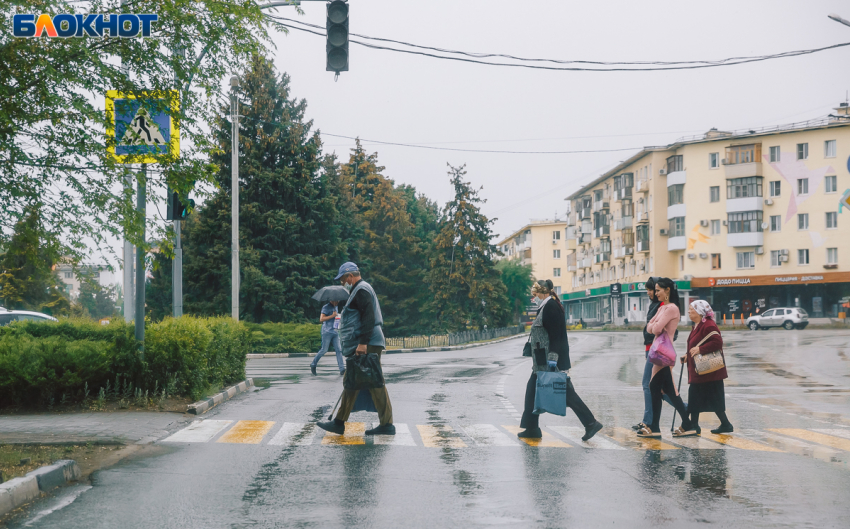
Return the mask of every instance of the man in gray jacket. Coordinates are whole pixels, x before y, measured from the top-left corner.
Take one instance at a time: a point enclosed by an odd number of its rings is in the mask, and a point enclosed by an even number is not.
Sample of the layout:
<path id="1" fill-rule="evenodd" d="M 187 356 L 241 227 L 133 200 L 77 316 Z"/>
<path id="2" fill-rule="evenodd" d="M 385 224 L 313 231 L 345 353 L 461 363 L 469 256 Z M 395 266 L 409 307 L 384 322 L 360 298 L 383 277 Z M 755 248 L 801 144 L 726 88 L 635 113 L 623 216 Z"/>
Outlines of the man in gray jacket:
<path id="1" fill-rule="evenodd" d="M 341 266 L 335 280 L 339 280 L 351 293 L 341 315 L 340 334 L 344 356 L 363 355 L 370 353 L 378 354 L 379 360 L 385 348 L 385 339 L 382 331 L 383 319 L 379 303 L 373 287 L 362 279 L 358 266 L 350 261 Z M 368 390 L 379 415 L 379 427 L 365 431 L 365 435 L 395 435 L 395 428 L 393 424 L 392 409 L 386 386 Z M 319 422 L 318 426 L 327 431 L 343 435 L 345 430 L 345 424 L 353 408 L 359 392 L 358 390 L 344 389 L 337 414 L 333 421 Z"/>

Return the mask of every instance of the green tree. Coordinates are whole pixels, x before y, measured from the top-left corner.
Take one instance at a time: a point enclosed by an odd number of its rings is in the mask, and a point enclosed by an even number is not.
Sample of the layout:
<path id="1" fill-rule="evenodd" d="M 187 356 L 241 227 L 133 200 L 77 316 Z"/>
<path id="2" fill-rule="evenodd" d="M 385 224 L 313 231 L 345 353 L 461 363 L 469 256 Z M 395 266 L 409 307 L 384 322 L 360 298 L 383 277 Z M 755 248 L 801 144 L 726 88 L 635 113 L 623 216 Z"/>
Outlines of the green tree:
<path id="1" fill-rule="evenodd" d="M 247 103 L 241 106 L 240 137 L 240 268 L 241 274 L 240 307 L 241 318 L 253 322 L 276 321 L 296 321 L 315 318 L 318 308 L 310 296 L 334 277 L 336 268 L 346 257 L 346 249 L 340 241 L 340 228 L 336 207 L 337 199 L 327 188 L 320 175 L 320 155 L 321 141 L 317 132 L 311 132 L 313 121 L 305 121 L 306 101 L 291 98 L 288 75 L 277 76 L 269 59 L 255 55 L 241 81 L 241 96 Z M 220 149 L 212 159 L 220 169 L 218 176 L 219 190 L 186 225 L 185 262 L 185 311 L 208 315 L 230 313 L 231 302 L 231 124 L 222 116 L 215 133 Z M 225 116 L 230 108 L 221 108 Z"/>
<path id="2" fill-rule="evenodd" d="M 160 321 L 166 317 L 173 314 L 173 278 L 172 259 L 164 252 L 154 252 L 151 272 L 152 278 L 147 281 L 145 298 L 147 315 L 155 322 Z"/>
<path id="3" fill-rule="evenodd" d="M 524 265 L 517 259 L 502 259 L 496 263 L 495 268 L 500 271 L 502 281 L 506 288 L 506 294 L 511 303 L 511 312 L 513 321 L 518 322 L 521 313 L 528 304 L 529 299 L 531 295 L 530 290 L 534 282 L 531 265 Z"/>
<path id="4" fill-rule="evenodd" d="M 63 315 L 69 313 L 70 303 L 64 292 L 58 277 L 52 269 L 59 259 L 60 247 L 56 235 L 45 227 L 38 207 L 28 207 L 25 212 L 25 217 L 15 224 L 13 232 L 0 261 L 0 300 L 7 309 L 31 310 L 56 315 Z"/>
<path id="5" fill-rule="evenodd" d="M 506 295 L 506 288 L 493 261 L 493 256 L 499 251 L 491 242 L 493 235 L 491 229 L 492 221 L 481 213 L 478 204 L 485 202 L 464 178 L 466 174 L 465 166 L 455 167 L 449 166 L 450 179 L 456 195 L 444 208 L 440 221 L 439 232 L 436 237 L 431 259 L 431 269 L 428 278 L 433 299 L 430 305 L 430 312 L 442 330 L 453 332 L 488 325 L 491 329 L 508 324 L 510 313 L 510 303 Z"/>
<path id="6" fill-rule="evenodd" d="M 77 274 L 80 279 L 80 291 L 77 301 L 87 312 L 90 317 L 97 320 L 104 318 L 115 316 L 117 314 L 115 289 L 110 287 L 103 287 L 93 275 L 94 270 L 86 269 Z"/>

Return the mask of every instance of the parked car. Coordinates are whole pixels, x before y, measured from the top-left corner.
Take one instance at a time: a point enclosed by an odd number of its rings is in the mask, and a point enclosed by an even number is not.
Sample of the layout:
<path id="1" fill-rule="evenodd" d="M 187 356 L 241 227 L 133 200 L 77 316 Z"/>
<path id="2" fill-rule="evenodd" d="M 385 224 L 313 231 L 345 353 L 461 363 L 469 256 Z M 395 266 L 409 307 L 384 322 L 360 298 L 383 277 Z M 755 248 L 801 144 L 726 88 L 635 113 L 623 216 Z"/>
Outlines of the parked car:
<path id="1" fill-rule="evenodd" d="M 30 311 L 9 310 L 0 308 L 0 326 L 8 324 L 14 321 L 24 321 L 28 320 L 37 321 L 58 321 L 56 318 L 42 313 Z"/>
<path id="2" fill-rule="evenodd" d="M 773 327 L 783 327 L 788 330 L 796 329 L 803 329 L 809 324 L 807 312 L 804 309 L 795 307 L 789 308 L 778 308 L 770 309 L 760 314 L 752 316 L 746 320 L 746 324 L 751 330 L 766 329 Z"/>

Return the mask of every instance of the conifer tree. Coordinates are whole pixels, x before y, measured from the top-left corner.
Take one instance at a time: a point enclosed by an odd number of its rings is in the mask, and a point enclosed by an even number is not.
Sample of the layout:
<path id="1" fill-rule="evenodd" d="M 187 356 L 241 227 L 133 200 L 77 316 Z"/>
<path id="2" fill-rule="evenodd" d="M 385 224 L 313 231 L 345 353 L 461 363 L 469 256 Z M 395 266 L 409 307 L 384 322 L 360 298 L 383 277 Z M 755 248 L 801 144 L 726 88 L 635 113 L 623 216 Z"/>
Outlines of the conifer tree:
<path id="1" fill-rule="evenodd" d="M 431 268 L 428 278 L 433 299 L 430 305 L 430 312 L 441 330 L 452 332 L 487 327 L 494 328 L 505 326 L 509 322 L 510 304 L 499 271 L 494 267 L 493 257 L 499 251 L 491 242 L 493 236 L 491 226 L 493 222 L 481 213 L 478 204 L 485 202 L 465 179 L 465 166 L 455 167 L 449 166 L 450 179 L 456 195 L 443 210 L 431 258 Z"/>

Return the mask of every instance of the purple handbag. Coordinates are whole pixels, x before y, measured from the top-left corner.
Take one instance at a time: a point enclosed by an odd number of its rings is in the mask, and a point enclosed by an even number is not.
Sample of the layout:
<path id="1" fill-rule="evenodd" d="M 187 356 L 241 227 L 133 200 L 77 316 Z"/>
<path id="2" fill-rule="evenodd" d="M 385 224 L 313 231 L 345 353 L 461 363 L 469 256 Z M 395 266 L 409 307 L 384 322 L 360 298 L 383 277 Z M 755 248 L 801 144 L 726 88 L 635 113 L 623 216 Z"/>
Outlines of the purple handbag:
<path id="1" fill-rule="evenodd" d="M 663 367 L 668 366 L 674 366 L 677 355 L 673 345 L 669 337 L 666 332 L 663 332 L 656 336 L 650 349 L 647 358 L 652 363 Z"/>

